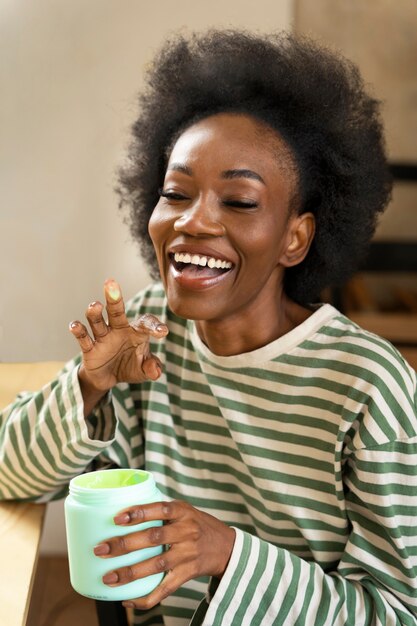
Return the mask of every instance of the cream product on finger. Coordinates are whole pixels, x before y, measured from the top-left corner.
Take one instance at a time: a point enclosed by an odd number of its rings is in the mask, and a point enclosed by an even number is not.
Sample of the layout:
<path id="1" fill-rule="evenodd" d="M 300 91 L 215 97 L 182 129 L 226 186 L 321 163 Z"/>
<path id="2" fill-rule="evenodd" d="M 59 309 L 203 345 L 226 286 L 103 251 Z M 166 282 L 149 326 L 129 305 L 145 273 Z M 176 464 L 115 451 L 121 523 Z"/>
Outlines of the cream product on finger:
<path id="1" fill-rule="evenodd" d="M 154 574 L 119 586 L 109 586 L 103 583 L 102 578 L 108 572 L 146 560 L 162 553 L 164 546 L 156 546 L 138 550 L 120 556 L 101 558 L 92 552 L 96 545 L 114 537 L 128 534 L 154 526 L 161 526 L 163 521 L 152 521 L 126 526 L 116 525 L 113 519 L 120 511 L 131 506 L 160 501 L 165 499 L 159 490 L 152 475 L 147 471 L 131 469 L 110 469 L 86 473 L 71 479 L 69 487 L 69 494 L 65 502 L 65 517 L 71 585 L 80 594 L 98 600 L 125 600 L 137 598 L 148 594 L 159 584 L 163 577 L 163 573 Z"/>

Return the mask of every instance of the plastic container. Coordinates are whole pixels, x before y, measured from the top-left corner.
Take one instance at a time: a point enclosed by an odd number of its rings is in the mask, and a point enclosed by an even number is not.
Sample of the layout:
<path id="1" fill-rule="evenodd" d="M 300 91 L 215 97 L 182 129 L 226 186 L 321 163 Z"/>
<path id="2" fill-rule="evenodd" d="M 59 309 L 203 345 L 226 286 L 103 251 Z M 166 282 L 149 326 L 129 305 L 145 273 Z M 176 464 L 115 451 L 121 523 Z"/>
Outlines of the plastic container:
<path id="1" fill-rule="evenodd" d="M 71 479 L 69 487 L 69 494 L 65 502 L 65 516 L 71 585 L 80 594 L 97 600 L 126 600 L 148 595 L 159 583 L 165 574 L 159 573 L 116 587 L 110 587 L 102 582 L 103 575 L 117 568 L 134 564 L 162 553 L 164 546 L 159 546 L 138 550 L 125 555 L 102 558 L 95 555 L 93 549 L 99 543 L 116 536 L 128 534 L 139 530 L 162 525 L 162 521 L 152 521 L 126 527 L 116 525 L 113 520 L 114 516 L 126 507 L 163 500 L 164 498 L 158 488 L 152 475 L 146 471 L 130 469 L 111 469 L 87 473 Z"/>

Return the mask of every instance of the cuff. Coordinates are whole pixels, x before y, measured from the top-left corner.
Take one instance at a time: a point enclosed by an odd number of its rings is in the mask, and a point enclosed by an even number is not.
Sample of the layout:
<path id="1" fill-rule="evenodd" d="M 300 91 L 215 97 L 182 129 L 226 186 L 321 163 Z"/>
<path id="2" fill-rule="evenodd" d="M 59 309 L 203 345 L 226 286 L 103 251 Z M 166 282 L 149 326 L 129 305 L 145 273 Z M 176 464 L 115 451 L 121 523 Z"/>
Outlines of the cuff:
<path id="1" fill-rule="evenodd" d="M 208 593 L 209 607 L 203 623 L 205 625 L 219 625 L 227 622 L 223 620 L 226 610 L 228 614 L 234 615 L 240 606 L 240 594 L 238 591 L 241 581 L 247 567 L 249 559 L 251 553 L 252 541 L 260 541 L 256 538 L 233 526 L 236 534 L 233 550 L 227 567 L 216 589 L 211 583 Z M 215 594 L 210 597 L 213 592 Z"/>
<path id="2" fill-rule="evenodd" d="M 117 421 L 114 412 L 112 404 L 112 392 L 110 391 L 103 397 L 89 416 L 84 417 L 84 404 L 78 377 L 79 365 L 67 374 L 70 379 L 70 385 L 67 387 L 72 390 L 76 406 L 76 420 L 80 428 L 81 441 L 85 443 L 106 446 L 114 440 Z"/>

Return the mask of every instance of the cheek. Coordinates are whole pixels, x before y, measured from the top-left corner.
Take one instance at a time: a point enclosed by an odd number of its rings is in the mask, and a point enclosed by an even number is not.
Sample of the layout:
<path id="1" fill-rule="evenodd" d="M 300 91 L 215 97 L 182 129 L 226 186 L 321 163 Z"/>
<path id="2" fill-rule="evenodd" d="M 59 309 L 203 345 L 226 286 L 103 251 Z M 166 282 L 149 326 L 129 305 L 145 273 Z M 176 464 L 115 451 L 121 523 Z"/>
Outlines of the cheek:
<path id="1" fill-rule="evenodd" d="M 276 220 L 266 219 L 250 228 L 241 229 L 243 234 L 241 240 L 242 250 L 246 251 L 247 255 L 254 263 L 269 266 L 274 265 L 278 262 L 281 255 L 285 240 L 285 233 L 283 232 L 282 225 L 278 224 Z"/>
<path id="2" fill-rule="evenodd" d="M 166 220 L 158 204 L 157 204 L 151 215 L 148 225 L 148 232 L 151 239 L 156 249 L 160 243 L 166 229 Z"/>

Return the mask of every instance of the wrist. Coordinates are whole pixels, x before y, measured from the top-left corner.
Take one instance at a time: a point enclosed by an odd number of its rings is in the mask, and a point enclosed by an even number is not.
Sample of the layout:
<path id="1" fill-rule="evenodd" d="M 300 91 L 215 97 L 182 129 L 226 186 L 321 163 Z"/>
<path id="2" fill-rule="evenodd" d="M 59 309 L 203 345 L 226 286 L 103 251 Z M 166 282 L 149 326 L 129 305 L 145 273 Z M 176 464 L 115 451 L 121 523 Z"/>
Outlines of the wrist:
<path id="1" fill-rule="evenodd" d="M 109 391 L 108 389 L 100 389 L 95 386 L 91 381 L 82 363 L 78 371 L 78 379 L 82 396 L 83 398 L 85 409 L 85 414 L 88 415 L 91 411 Z"/>
<path id="2" fill-rule="evenodd" d="M 83 391 L 85 390 L 88 394 L 95 395 L 99 395 L 103 396 L 110 390 L 107 388 L 103 388 L 97 387 L 91 378 L 83 363 L 81 363 L 78 370 L 78 377 L 80 385 Z"/>
<path id="3" fill-rule="evenodd" d="M 224 550 L 223 554 L 225 555 L 225 559 L 222 565 L 221 571 L 215 575 L 215 578 L 220 579 L 222 578 L 228 566 L 233 550 L 235 542 L 236 536 L 236 532 L 234 528 L 227 526 L 227 531 L 225 534 L 225 538 L 226 542 L 224 546 Z"/>

